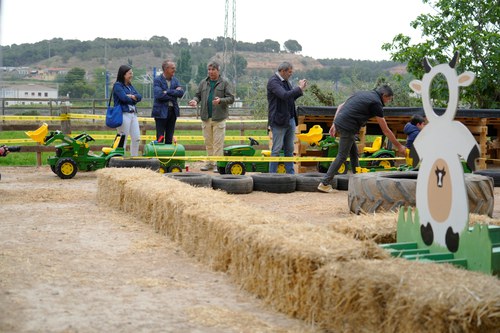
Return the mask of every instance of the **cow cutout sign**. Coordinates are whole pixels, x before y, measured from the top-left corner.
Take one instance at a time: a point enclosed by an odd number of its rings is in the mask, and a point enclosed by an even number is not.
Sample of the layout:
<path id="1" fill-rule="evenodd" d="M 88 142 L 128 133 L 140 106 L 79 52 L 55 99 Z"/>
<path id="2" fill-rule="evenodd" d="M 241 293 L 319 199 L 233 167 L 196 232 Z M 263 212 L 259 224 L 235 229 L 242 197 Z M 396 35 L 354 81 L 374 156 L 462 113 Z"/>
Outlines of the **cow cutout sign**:
<path id="1" fill-rule="evenodd" d="M 454 120 L 458 106 L 459 94 L 459 87 L 469 86 L 473 81 L 475 77 L 474 73 L 466 71 L 458 76 L 455 67 L 459 59 L 457 51 L 449 64 L 442 64 L 432 67 L 426 57 L 424 61 L 425 74 L 421 80 L 413 80 L 410 84 L 411 89 L 422 96 L 423 107 L 428 123 L 422 130 L 414 142 L 415 151 L 413 155 L 415 165 L 420 160 L 416 191 L 416 205 L 419 215 L 421 236 L 424 243 L 429 246 L 435 243 L 447 248 L 451 252 L 456 252 L 459 246 L 460 235 L 463 231 L 468 229 L 468 217 L 469 210 L 461 157 L 465 159 L 469 168 L 475 171 L 475 161 L 479 156 L 479 147 L 475 139 L 466 126 L 459 122 Z M 431 104 L 430 90 L 433 79 L 440 74 L 446 79 L 449 91 L 449 98 L 445 113 L 438 115 Z"/>

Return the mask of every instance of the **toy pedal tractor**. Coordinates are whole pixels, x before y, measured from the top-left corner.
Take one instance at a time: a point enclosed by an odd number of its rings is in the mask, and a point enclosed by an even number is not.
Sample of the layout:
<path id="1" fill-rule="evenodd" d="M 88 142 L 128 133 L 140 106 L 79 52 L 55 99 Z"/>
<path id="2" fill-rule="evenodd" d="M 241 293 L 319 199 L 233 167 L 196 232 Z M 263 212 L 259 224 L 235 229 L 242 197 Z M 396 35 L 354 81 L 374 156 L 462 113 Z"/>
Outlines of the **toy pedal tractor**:
<path id="1" fill-rule="evenodd" d="M 252 172 L 269 173 L 269 162 L 261 161 L 248 162 L 236 161 L 217 161 L 217 169 L 220 174 L 244 175 L 247 171 Z M 250 145 L 234 145 L 226 147 L 223 149 L 224 156 L 255 156 L 256 150 L 254 146 L 260 145 L 258 141 L 250 137 L 249 136 Z M 287 173 L 283 162 L 279 162 L 278 165 L 277 173 Z M 263 150 L 260 157 L 269 157 L 271 153 L 269 150 Z"/>
<path id="2" fill-rule="evenodd" d="M 121 134 L 117 134 L 114 140 L 112 147 L 104 147 L 100 155 L 96 155 L 90 152 L 89 142 L 95 141 L 89 134 L 83 133 L 73 138 L 65 134 L 58 130 L 48 133 L 48 124 L 43 124 L 40 128 L 35 131 L 29 131 L 25 133 L 35 141 L 46 146 L 58 141 L 63 142 L 55 146 L 57 155 L 48 157 L 48 163 L 53 172 L 62 179 L 69 179 L 74 177 L 78 171 L 93 171 L 107 166 L 112 157 L 124 155 L 124 149 L 125 135 Z"/>

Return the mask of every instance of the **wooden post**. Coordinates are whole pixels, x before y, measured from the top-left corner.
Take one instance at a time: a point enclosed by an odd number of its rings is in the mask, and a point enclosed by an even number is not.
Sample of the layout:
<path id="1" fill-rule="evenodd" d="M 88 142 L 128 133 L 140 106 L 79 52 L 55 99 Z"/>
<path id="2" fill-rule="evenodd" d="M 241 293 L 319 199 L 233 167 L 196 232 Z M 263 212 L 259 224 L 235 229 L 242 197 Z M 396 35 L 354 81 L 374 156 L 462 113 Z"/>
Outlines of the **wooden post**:
<path id="1" fill-rule="evenodd" d="M 62 133 L 67 134 L 71 134 L 71 122 L 69 118 L 61 120 L 61 129 Z M 61 105 L 60 114 L 62 117 L 67 116 L 69 115 L 70 111 L 70 106 L 66 105 L 62 106 Z"/>

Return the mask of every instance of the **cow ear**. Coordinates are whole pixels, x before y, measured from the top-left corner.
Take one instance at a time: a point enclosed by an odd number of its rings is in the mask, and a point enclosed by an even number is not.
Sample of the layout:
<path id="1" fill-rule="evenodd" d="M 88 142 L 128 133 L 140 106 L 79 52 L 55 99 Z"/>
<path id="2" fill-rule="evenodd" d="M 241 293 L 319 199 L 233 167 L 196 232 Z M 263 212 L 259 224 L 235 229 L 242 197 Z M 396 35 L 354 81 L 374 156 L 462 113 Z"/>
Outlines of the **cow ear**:
<path id="1" fill-rule="evenodd" d="M 467 72 L 464 72 L 458 76 L 458 84 L 463 87 L 468 86 L 472 83 L 475 77 L 475 74 L 469 71 L 465 71 Z"/>
<path id="2" fill-rule="evenodd" d="M 410 87 L 415 93 L 420 94 L 422 90 L 422 82 L 419 80 L 412 80 L 409 85 Z"/>

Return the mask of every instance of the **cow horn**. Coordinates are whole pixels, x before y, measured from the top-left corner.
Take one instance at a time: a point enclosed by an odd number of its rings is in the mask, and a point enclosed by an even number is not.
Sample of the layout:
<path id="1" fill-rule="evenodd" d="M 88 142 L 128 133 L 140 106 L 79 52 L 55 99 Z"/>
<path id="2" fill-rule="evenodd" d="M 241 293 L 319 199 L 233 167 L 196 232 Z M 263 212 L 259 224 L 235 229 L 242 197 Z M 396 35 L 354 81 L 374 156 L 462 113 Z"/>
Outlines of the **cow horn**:
<path id="1" fill-rule="evenodd" d="M 453 58 L 450 62 L 449 65 L 451 68 L 455 68 L 456 65 L 458 61 L 459 56 L 459 52 L 457 50 L 454 54 Z"/>
<path id="2" fill-rule="evenodd" d="M 432 67 L 429 63 L 428 59 L 426 58 L 428 57 L 424 57 L 423 61 L 423 65 L 426 73 L 429 73 L 431 71 Z"/>

